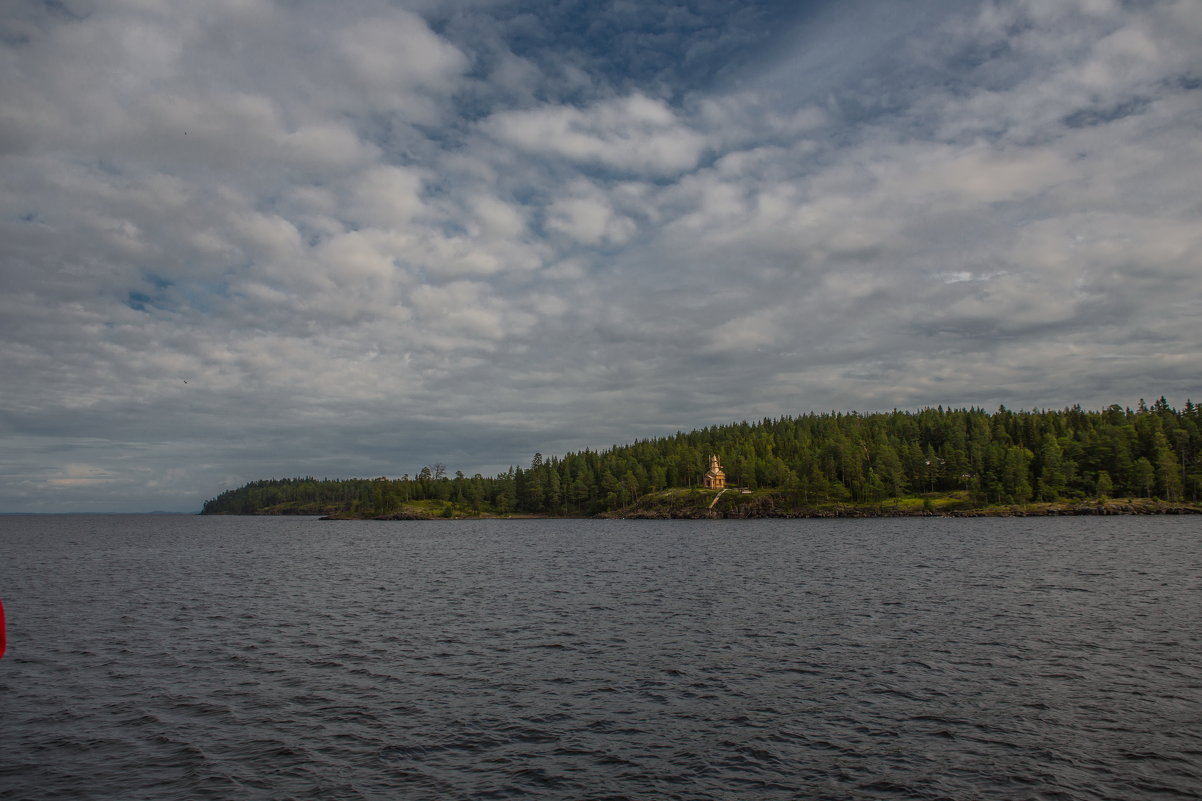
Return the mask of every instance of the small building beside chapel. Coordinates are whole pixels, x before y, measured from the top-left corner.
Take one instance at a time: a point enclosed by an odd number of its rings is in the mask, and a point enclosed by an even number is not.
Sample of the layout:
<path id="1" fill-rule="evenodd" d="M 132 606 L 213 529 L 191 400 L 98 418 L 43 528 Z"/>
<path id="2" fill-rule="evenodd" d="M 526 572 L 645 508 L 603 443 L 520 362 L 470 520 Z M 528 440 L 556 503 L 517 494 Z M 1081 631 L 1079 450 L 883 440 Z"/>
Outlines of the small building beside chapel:
<path id="1" fill-rule="evenodd" d="M 711 455 L 710 460 L 710 468 L 705 474 L 703 478 L 703 486 L 708 489 L 724 489 L 726 486 L 726 476 L 720 465 L 717 455 Z"/>

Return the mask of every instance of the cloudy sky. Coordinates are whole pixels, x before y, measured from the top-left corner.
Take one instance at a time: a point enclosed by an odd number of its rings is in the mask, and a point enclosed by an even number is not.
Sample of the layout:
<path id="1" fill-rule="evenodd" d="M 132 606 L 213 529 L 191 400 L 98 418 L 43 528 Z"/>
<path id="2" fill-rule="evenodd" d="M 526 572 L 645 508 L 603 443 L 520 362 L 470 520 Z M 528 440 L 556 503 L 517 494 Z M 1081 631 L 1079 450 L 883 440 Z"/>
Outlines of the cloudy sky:
<path id="1" fill-rule="evenodd" d="M 744 419 L 819 411 L 964 406 L 1033 408 L 1202 398 L 1202 5 L 1196 0 L 783 0 L 346 0 L 11 0 L 0 15 L 0 511 L 190 511 L 221 490 L 266 476 L 399 476 L 431 463 L 488 475 L 531 458 Z"/>

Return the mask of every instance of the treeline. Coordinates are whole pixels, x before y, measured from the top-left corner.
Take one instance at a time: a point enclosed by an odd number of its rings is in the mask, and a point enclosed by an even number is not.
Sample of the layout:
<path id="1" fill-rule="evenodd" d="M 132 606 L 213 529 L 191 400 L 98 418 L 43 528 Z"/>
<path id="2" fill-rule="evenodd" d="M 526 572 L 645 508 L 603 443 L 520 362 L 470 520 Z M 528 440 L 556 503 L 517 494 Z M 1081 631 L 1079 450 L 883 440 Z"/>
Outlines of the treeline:
<path id="1" fill-rule="evenodd" d="M 710 454 L 720 455 L 729 485 L 755 489 L 777 489 L 804 504 L 873 503 L 909 495 L 960 491 L 978 505 L 1116 497 L 1153 497 L 1173 502 L 1198 501 L 1202 493 L 1202 410 L 1189 401 L 1178 411 L 1162 397 L 1149 407 L 1141 400 L 1136 410 L 1113 405 L 1099 412 L 1073 408 L 1027 411 L 934 408 L 913 412 L 815 414 L 722 425 L 599 451 L 586 450 L 548 459 L 537 453 L 528 468 L 514 467 L 496 477 L 448 475 L 443 465 L 422 468 L 414 477 L 336 480 L 305 478 L 256 481 L 205 502 L 205 514 L 252 514 L 266 511 L 389 515 L 419 503 L 446 513 L 589 515 L 624 508 L 646 493 L 667 488 L 699 486 Z"/>

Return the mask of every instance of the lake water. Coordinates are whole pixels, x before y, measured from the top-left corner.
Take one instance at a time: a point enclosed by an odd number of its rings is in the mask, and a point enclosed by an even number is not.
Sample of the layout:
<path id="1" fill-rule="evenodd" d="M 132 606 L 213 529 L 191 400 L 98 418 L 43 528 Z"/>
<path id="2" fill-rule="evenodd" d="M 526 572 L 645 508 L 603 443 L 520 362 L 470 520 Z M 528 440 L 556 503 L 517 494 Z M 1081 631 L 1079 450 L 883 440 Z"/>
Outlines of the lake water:
<path id="1" fill-rule="evenodd" d="M 898 520 L 331 522 L 310 519 L 159 516 L 0 517 L 0 593 L 8 612 L 9 652 L 0 662 L 0 797 L 7 799 L 1013 799 L 1182 799 L 1202 796 L 1202 518 L 902 519 Z"/>

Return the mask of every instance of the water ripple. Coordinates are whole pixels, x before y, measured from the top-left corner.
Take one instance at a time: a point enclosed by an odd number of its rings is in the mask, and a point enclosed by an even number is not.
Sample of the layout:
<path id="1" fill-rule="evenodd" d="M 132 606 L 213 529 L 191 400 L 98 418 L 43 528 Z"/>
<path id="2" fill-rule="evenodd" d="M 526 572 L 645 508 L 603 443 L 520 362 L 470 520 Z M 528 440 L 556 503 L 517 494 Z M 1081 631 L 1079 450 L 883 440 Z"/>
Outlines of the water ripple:
<path id="1" fill-rule="evenodd" d="M 1202 539 L 1189 519 L 906 520 L 876 521 L 545 521 L 337 523 L 308 520 L 157 517 L 0 518 L 0 591 L 9 613 L 9 653 L 0 664 L 0 707 L 5 729 L 0 796 L 17 799 L 905 799 L 1176 799 L 1202 796 L 1202 584 Z"/>

